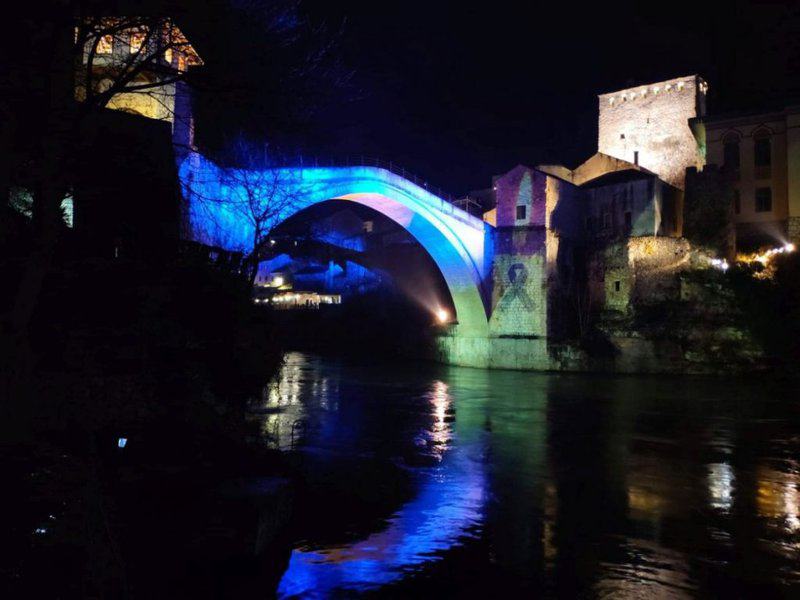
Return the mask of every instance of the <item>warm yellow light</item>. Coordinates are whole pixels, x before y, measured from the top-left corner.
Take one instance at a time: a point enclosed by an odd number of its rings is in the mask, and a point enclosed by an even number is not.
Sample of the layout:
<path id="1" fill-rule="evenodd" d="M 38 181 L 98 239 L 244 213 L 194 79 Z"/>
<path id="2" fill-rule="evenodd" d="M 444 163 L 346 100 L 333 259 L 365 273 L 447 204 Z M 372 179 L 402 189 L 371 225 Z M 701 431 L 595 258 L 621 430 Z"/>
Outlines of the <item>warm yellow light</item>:
<path id="1" fill-rule="evenodd" d="M 141 32 L 133 32 L 130 36 L 130 52 L 133 54 L 140 52 L 142 48 L 145 38 L 145 33 Z"/>
<path id="2" fill-rule="evenodd" d="M 437 320 L 441 323 L 446 323 L 449 319 L 449 314 L 447 310 L 443 309 L 437 309 L 436 314 Z"/>
<path id="3" fill-rule="evenodd" d="M 285 281 L 283 277 L 279 276 L 276 276 L 273 281 L 273 285 L 276 287 L 280 287 L 284 285 Z"/>

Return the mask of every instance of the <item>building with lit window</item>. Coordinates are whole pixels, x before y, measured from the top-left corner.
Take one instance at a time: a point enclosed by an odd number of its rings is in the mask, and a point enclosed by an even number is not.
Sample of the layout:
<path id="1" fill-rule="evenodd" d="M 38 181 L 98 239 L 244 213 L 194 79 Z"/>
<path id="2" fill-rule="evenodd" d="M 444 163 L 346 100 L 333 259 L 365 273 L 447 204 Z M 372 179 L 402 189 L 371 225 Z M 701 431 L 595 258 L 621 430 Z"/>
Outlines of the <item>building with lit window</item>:
<path id="1" fill-rule="evenodd" d="M 770 245 L 783 241 L 800 242 L 800 106 L 792 106 L 776 111 L 707 116 L 696 121 L 695 128 L 706 147 L 706 163 L 718 165 L 734 192 L 734 214 L 738 247 Z"/>
<path id="2" fill-rule="evenodd" d="M 81 131 L 73 177 L 75 241 L 83 253 L 110 258 L 133 257 L 158 257 L 175 250 L 181 229 L 181 199 L 175 167 L 192 147 L 194 129 L 188 88 L 183 79 L 189 67 L 203 64 L 200 57 L 184 35 L 171 19 L 163 17 L 87 17 L 76 24 L 75 43 L 79 57 L 75 66 L 75 98 L 78 103 L 86 102 L 91 109 L 80 122 Z"/>
<path id="3" fill-rule="evenodd" d="M 82 63 L 76 71 L 76 99 L 83 100 L 90 94 L 100 94 L 119 84 L 121 77 L 130 74 L 131 78 L 125 84 L 125 90 L 111 96 L 105 107 L 176 124 L 181 118 L 181 96 L 187 92 L 180 80 L 189 67 L 203 64 L 200 57 L 179 28 L 169 19 L 138 17 L 89 19 L 76 28 L 77 43 L 83 46 Z"/>

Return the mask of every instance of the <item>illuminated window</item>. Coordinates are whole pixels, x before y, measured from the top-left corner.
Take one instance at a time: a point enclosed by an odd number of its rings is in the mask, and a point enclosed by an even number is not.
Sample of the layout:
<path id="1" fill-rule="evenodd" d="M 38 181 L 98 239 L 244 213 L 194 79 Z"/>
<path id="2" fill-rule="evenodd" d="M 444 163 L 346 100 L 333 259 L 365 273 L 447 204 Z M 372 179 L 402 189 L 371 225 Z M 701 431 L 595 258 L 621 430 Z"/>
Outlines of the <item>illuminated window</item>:
<path id="1" fill-rule="evenodd" d="M 144 42 L 145 38 L 145 34 L 141 32 L 135 32 L 130 34 L 130 53 L 134 54 L 140 52 Z"/>
<path id="2" fill-rule="evenodd" d="M 172 48 L 169 48 L 164 51 L 164 58 L 167 63 L 171 65 L 172 64 L 173 52 Z"/>
<path id="3" fill-rule="evenodd" d="M 754 149 L 755 167 L 767 167 L 771 166 L 771 141 L 768 131 L 762 130 L 754 134 Z"/>
<path id="4" fill-rule="evenodd" d="M 525 220 L 527 216 L 527 206 L 525 205 L 517 205 L 516 208 L 516 219 L 519 220 Z"/>
<path id="5" fill-rule="evenodd" d="M 756 212 L 770 212 L 772 209 L 772 195 L 770 187 L 762 187 L 760 188 L 756 188 L 755 195 L 755 208 Z"/>
<path id="6" fill-rule="evenodd" d="M 113 35 L 106 35 L 100 37 L 97 44 L 97 54 L 111 54 L 113 50 Z"/>

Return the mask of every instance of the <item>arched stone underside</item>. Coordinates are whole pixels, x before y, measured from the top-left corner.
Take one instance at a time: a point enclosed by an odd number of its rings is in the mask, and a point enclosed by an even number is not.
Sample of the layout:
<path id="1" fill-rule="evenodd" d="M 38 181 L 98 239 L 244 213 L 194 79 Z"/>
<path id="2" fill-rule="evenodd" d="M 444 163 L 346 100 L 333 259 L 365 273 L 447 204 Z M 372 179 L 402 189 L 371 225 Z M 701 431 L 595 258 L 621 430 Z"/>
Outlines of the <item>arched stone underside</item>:
<path id="1" fill-rule="evenodd" d="M 487 225 L 481 220 L 463 211 L 412 182 L 387 170 L 375 167 L 355 167 L 279 169 L 271 172 L 284 190 L 290 190 L 291 201 L 280 217 L 279 222 L 315 204 L 334 199 L 352 201 L 376 210 L 407 230 L 430 255 L 440 269 L 453 300 L 458 324 L 451 333 L 457 338 L 488 338 L 488 322 L 484 284 L 487 268 Z M 223 177 L 222 169 L 195 153 L 189 156 L 181 166 L 180 174 L 188 204 L 188 218 L 192 237 L 200 242 L 236 250 L 245 250 L 250 247 L 253 227 L 225 201 L 236 198 L 244 191 L 235 189 L 236 177 Z M 460 360 L 453 356 L 452 363 L 471 364 L 473 360 Z"/>

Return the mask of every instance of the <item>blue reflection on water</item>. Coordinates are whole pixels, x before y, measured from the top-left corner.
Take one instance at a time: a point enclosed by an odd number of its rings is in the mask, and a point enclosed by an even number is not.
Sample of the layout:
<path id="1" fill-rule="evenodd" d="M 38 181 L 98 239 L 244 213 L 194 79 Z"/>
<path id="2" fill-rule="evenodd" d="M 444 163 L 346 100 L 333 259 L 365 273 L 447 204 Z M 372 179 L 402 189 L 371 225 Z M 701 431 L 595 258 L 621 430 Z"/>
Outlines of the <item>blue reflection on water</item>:
<path id="1" fill-rule="evenodd" d="M 389 519 L 387 528 L 353 544 L 309 550 L 295 550 L 279 587 L 278 596 L 310 595 L 327 596 L 334 590 L 364 590 L 388 584 L 400 578 L 410 569 L 416 569 L 425 562 L 438 560 L 438 553 L 456 546 L 461 538 L 474 536 L 481 522 L 485 493 L 485 479 L 480 464 L 454 454 L 448 456 L 440 466 L 420 473 L 421 485 L 417 496 Z"/>
<path id="2" fill-rule="evenodd" d="M 388 519 L 386 528 L 354 543 L 313 549 L 295 549 L 278 590 L 279 597 L 301 596 L 329 597 L 334 591 L 362 591 L 376 588 L 396 581 L 411 571 L 418 571 L 424 564 L 439 560 L 443 552 L 457 545 L 463 540 L 477 536 L 482 522 L 486 495 L 486 479 L 482 462 L 471 459 L 464 448 L 455 445 L 444 453 L 443 461 L 434 468 L 419 469 L 415 472 L 417 493 L 414 499 L 405 505 Z M 432 401 L 441 394 L 434 391 Z"/>

